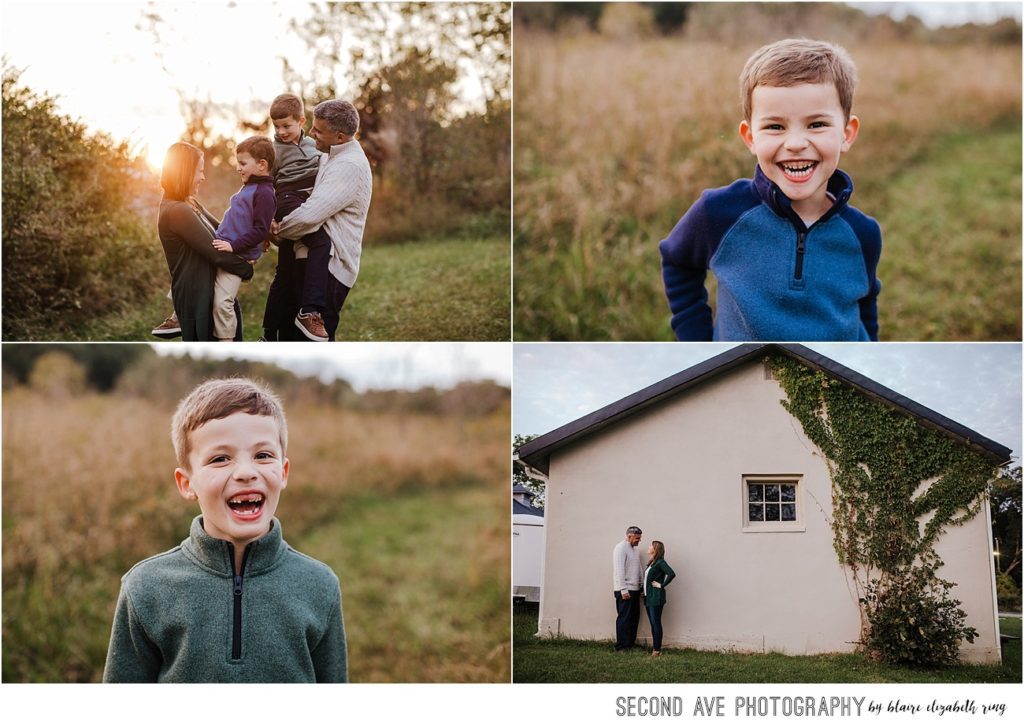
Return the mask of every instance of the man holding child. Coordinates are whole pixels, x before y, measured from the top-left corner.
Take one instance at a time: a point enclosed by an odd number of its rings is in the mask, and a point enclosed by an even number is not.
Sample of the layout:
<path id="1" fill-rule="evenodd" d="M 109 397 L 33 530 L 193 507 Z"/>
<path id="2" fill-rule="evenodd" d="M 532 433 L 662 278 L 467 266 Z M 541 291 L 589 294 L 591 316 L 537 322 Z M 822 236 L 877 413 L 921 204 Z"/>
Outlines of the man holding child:
<path id="1" fill-rule="evenodd" d="M 329 100 L 315 106 L 311 135 L 321 156 L 312 191 L 304 202 L 271 227 L 277 238 L 294 241 L 294 268 L 289 270 L 290 255 L 286 252 L 282 257 L 271 289 L 291 279 L 304 281 L 300 307 L 294 323 L 306 337 L 315 340 L 334 340 L 342 306 L 358 275 L 363 231 L 372 191 L 372 173 L 363 149 L 354 137 L 359 127 L 359 113 L 349 101 Z M 322 291 L 310 283 L 325 263 L 328 273 Z M 320 248 L 326 253 L 314 254 L 306 241 L 310 236 L 330 243 Z"/>
<path id="2" fill-rule="evenodd" d="M 334 340 L 343 304 L 358 275 L 363 234 L 372 191 L 372 173 L 365 153 L 354 137 L 359 127 L 359 113 L 349 101 L 329 100 L 316 105 L 311 136 L 304 135 L 305 114 L 300 97 L 283 93 L 271 103 L 270 116 L 275 128 L 275 140 L 255 136 L 239 144 L 235 158 L 243 184 L 221 224 L 194 201 L 203 178 L 203 151 L 188 144 L 174 144 L 168 154 L 162 177 L 165 199 L 161 206 L 160 234 L 172 279 L 174 314 L 152 331 L 158 338 L 182 336 L 187 340 L 242 339 L 236 295 L 241 281 L 252 277 L 251 265 L 260 255 L 266 235 L 279 244 L 278 266 L 266 300 L 263 340 L 309 340 L 323 342 Z M 205 228 L 193 223 L 184 234 L 171 223 L 172 201 L 188 201 L 192 212 L 179 214 L 186 221 L 201 217 Z M 179 250 L 193 248 L 201 255 L 203 275 L 182 273 Z M 200 277 L 200 283 L 187 287 L 180 280 Z M 169 182 L 181 178 L 180 190 Z"/>

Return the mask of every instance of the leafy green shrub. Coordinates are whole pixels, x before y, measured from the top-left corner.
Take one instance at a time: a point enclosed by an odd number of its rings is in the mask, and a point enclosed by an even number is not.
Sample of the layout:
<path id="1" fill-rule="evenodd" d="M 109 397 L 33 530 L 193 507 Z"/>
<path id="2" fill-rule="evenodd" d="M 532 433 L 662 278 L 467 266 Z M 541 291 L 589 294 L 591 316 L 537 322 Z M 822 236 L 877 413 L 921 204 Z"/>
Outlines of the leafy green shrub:
<path id="1" fill-rule="evenodd" d="M 958 661 L 961 639 L 972 643 L 978 634 L 976 628 L 965 626 L 966 613 L 959 608 L 960 602 L 949 596 L 950 583 L 934 577 L 926 568 L 917 568 L 897 574 L 883 582 L 875 579 L 869 584 L 861 601 L 865 606 L 870 628 L 866 636 L 865 648 L 870 656 L 883 662 L 927 666 L 951 665 Z"/>
<path id="2" fill-rule="evenodd" d="M 155 231 L 155 202 L 159 193 L 152 174 L 139 159 L 132 158 L 126 143 L 117 144 L 105 136 L 88 134 L 84 125 L 58 113 L 55 100 L 18 85 L 18 73 L 4 67 L 2 84 L 3 310 L 3 336 L 5 340 L 52 338 L 98 315 L 138 302 L 167 280 L 167 272 Z"/>
<path id="3" fill-rule="evenodd" d="M 1019 612 L 1021 609 L 1021 593 L 1020 589 L 1009 574 L 1005 573 L 999 573 L 996 579 L 998 607 L 1000 611 Z"/>

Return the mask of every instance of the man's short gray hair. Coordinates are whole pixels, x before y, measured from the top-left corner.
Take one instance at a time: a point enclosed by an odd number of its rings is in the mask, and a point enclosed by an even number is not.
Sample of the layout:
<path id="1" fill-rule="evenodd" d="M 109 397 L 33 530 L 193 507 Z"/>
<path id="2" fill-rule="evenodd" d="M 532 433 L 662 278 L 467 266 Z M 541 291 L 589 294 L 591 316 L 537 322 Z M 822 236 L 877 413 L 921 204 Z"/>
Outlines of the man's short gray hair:
<path id="1" fill-rule="evenodd" d="M 626 531 L 627 535 L 642 535 L 642 531 L 639 527 L 635 526 L 629 526 Z"/>
<path id="2" fill-rule="evenodd" d="M 354 136 L 359 128 L 359 113 L 351 102 L 337 99 L 320 102 L 314 109 L 314 117 L 325 120 L 333 132 Z"/>

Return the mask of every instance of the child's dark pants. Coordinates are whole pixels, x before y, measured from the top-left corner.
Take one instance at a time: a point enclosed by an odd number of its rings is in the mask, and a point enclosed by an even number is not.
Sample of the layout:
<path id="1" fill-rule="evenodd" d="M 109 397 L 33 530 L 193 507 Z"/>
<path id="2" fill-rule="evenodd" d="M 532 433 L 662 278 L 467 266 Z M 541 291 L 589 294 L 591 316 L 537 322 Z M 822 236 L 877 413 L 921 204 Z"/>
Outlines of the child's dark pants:
<path id="1" fill-rule="evenodd" d="M 292 279 L 296 272 L 293 240 L 279 240 L 278 264 L 268 294 L 263 325 L 268 337 L 279 338 L 279 332 L 290 326 L 297 310 L 291 299 L 293 288 Z M 308 248 L 307 262 L 302 280 L 303 284 L 297 303 L 307 312 L 316 311 L 326 315 L 328 291 L 328 268 L 331 246 L 331 241 L 324 228 L 320 228 L 299 240 Z M 307 200 L 310 192 L 302 190 L 278 190 L 275 220 L 280 221 Z"/>

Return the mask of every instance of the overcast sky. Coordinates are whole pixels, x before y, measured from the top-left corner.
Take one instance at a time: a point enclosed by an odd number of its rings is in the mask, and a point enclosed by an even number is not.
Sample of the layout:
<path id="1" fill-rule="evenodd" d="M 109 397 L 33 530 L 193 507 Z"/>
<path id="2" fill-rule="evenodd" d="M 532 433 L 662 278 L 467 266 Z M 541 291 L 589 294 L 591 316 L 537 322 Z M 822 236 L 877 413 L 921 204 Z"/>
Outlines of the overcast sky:
<path id="1" fill-rule="evenodd" d="M 972 22 L 980 24 L 991 23 L 1005 17 L 1021 18 L 1022 5 L 1018 2 L 849 2 L 849 4 L 871 14 L 888 13 L 898 21 L 909 15 L 917 15 L 927 26 L 934 27 L 946 25 L 956 25 Z"/>
<path id="2" fill-rule="evenodd" d="M 1021 346 L 1017 344 L 813 344 L 810 348 L 1010 448 L 1019 461 L 1021 446 Z M 732 344 L 585 344 L 516 344 L 514 354 L 513 405 L 513 431 L 518 434 L 543 434 L 735 346 Z"/>
<path id="3" fill-rule="evenodd" d="M 450 388 L 462 381 L 491 380 L 507 387 L 511 382 L 511 346 L 507 343 L 363 343 L 333 343 L 329 345 L 233 343 L 152 344 L 153 348 L 162 355 L 183 355 L 258 360 L 275 363 L 300 375 L 315 375 L 327 382 L 336 378 L 344 378 L 359 392 L 369 389 L 416 389 L 427 386 Z"/>

